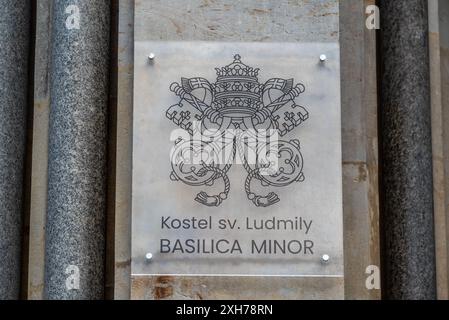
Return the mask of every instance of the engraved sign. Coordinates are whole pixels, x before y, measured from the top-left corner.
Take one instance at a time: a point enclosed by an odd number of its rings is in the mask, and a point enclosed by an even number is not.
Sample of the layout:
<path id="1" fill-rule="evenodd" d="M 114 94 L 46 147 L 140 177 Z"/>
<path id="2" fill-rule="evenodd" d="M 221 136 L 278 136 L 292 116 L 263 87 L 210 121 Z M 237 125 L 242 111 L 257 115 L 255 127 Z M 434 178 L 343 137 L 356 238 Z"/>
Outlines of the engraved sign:
<path id="1" fill-rule="evenodd" d="M 343 276 L 341 146 L 339 63 L 339 48 L 337 43 L 240 43 L 136 41 L 135 47 L 132 220 L 132 274 L 137 275 L 271 275 L 294 276 Z"/>
<path id="2" fill-rule="evenodd" d="M 203 78 L 182 78 L 182 86 L 174 82 L 169 89 L 180 97 L 180 102 L 169 109 L 165 115 L 181 128 L 187 131 L 191 135 L 187 139 L 179 138 L 172 156 L 172 180 L 181 181 L 192 186 L 213 185 L 217 179 L 223 179 L 225 189 L 218 195 L 209 196 L 205 191 L 197 194 L 196 201 L 210 207 L 219 206 L 228 197 L 230 189 L 229 171 L 238 153 L 248 175 L 245 181 L 245 191 L 249 199 L 258 207 L 268 207 L 280 201 L 278 195 L 272 192 L 265 196 L 258 195 L 251 190 L 252 180 L 258 180 L 263 186 L 281 187 L 304 181 L 303 164 L 299 140 L 285 141 L 277 139 L 277 134 L 283 136 L 309 118 L 306 109 L 296 104 L 294 99 L 305 91 L 304 85 L 293 86 L 293 78 L 288 80 L 277 78 L 270 79 L 264 84 L 260 84 L 257 77 L 260 70 L 242 64 L 240 55 L 236 54 L 232 64 L 220 69 L 216 68 L 218 77 L 216 83 L 212 84 Z M 244 151 L 245 147 L 251 150 L 254 162 L 251 167 L 250 156 Z M 191 138 L 196 132 L 200 137 L 195 140 Z M 227 156 L 225 153 L 226 146 L 230 152 Z M 195 127 L 195 119 L 200 126 Z M 224 166 L 220 167 L 220 162 L 224 162 Z M 273 159 L 268 159 L 271 152 Z M 271 169 L 271 174 L 266 172 Z M 209 152 L 205 158 L 205 152 Z"/>

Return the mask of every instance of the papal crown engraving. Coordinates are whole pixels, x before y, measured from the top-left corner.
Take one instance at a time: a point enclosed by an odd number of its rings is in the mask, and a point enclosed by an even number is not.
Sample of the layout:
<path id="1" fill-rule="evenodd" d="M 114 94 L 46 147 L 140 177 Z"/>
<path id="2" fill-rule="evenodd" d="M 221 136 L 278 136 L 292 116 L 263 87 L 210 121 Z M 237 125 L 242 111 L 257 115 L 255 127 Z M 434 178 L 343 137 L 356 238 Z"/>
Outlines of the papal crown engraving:
<path id="1" fill-rule="evenodd" d="M 259 69 L 254 69 L 243 64 L 240 59 L 240 55 L 236 55 L 233 63 L 220 69 L 216 68 L 218 77 L 214 87 L 215 101 L 218 112 L 224 117 L 230 117 L 251 116 L 255 114 L 260 107 L 262 103 L 260 95 L 261 87 L 257 78 Z"/>
<path id="2" fill-rule="evenodd" d="M 265 196 L 257 194 L 254 190 L 257 181 L 262 188 L 271 187 L 285 187 L 293 183 L 304 181 L 303 162 L 299 140 L 284 141 L 277 139 L 261 146 L 259 142 L 261 135 L 273 137 L 273 132 L 283 137 L 309 118 L 309 114 L 305 108 L 296 104 L 295 100 L 306 90 L 303 84 L 294 85 L 294 79 L 271 78 L 263 84 L 258 79 L 260 70 L 244 64 L 241 60 L 241 56 L 237 54 L 231 64 L 217 69 L 217 78 L 215 83 L 211 83 L 206 79 L 198 77 L 188 79 L 183 77 L 180 83 L 172 83 L 169 89 L 180 98 L 179 102 L 168 109 L 166 113 L 167 118 L 191 135 L 191 139 L 177 139 L 172 155 L 172 168 L 171 179 L 192 186 L 212 186 L 220 179 L 223 183 L 222 192 L 216 195 L 210 195 L 203 191 L 198 194 L 195 200 L 204 205 L 212 207 L 221 205 L 228 197 L 231 185 L 228 174 L 233 162 L 238 155 L 248 175 L 245 181 L 245 191 L 249 200 L 258 207 L 268 207 L 280 201 L 278 195 L 272 191 Z M 198 139 L 196 135 L 198 131 L 202 133 L 212 131 L 221 138 L 220 143 L 204 138 Z M 221 161 L 224 148 L 230 150 L 225 162 Z M 256 154 L 255 161 L 250 161 L 248 150 Z M 226 133 L 231 130 L 234 134 L 231 139 Z"/>

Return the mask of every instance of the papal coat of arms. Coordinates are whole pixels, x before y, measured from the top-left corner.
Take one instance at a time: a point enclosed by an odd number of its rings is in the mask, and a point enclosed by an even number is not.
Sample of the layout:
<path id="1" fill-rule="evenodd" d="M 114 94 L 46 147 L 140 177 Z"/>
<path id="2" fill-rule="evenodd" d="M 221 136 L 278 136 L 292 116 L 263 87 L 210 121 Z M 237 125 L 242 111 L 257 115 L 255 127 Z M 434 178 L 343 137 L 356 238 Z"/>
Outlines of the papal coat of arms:
<path id="1" fill-rule="evenodd" d="M 220 179 L 223 183 L 223 189 L 219 194 L 211 195 L 202 190 L 196 197 L 195 201 L 210 207 L 220 206 L 228 197 L 231 185 L 228 174 L 237 155 L 247 172 L 244 188 L 249 200 L 258 207 L 268 207 L 281 201 L 276 193 L 270 192 L 266 195 L 261 195 L 254 191 L 255 183 L 259 183 L 260 188 L 283 187 L 306 180 L 303 173 L 303 158 L 301 153 L 299 140 L 284 141 L 279 139 L 261 139 L 265 137 L 284 136 L 309 118 L 309 114 L 305 108 L 296 104 L 295 99 L 306 90 L 303 84 L 295 85 L 293 79 L 272 78 L 262 85 L 258 80 L 259 71 L 242 63 L 240 55 L 235 55 L 233 62 L 227 66 L 216 69 L 218 77 L 214 84 L 203 78 L 181 78 L 181 84 L 173 83 L 169 89 L 180 98 L 180 102 L 172 106 L 166 112 L 166 117 L 190 135 L 190 139 L 179 138 L 176 142 L 172 154 L 172 168 L 171 179 L 192 186 L 212 186 Z M 202 133 L 200 139 L 195 133 Z"/>

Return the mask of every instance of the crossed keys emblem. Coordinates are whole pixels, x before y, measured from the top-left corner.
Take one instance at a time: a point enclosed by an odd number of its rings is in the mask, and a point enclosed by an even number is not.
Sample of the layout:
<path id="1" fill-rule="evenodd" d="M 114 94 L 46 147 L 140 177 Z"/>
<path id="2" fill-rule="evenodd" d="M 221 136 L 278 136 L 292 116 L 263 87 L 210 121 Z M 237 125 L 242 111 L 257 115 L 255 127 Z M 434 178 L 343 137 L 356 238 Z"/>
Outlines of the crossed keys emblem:
<path id="1" fill-rule="evenodd" d="M 231 64 L 221 68 L 216 68 L 218 78 L 214 84 L 203 78 L 182 78 L 180 83 L 172 83 L 169 89 L 180 98 L 179 102 L 168 109 L 166 115 L 169 120 L 188 133 L 189 139 L 180 137 L 176 140 L 171 156 L 172 168 L 171 179 L 192 186 L 206 186 L 211 187 L 220 180 L 223 186 L 220 193 L 211 195 L 204 191 L 197 194 L 195 201 L 210 207 L 219 207 L 228 197 L 231 185 L 228 173 L 236 159 L 237 154 L 247 173 L 244 189 L 249 200 L 257 207 L 268 207 L 281 201 L 276 193 L 270 192 L 266 195 L 262 195 L 255 191 L 257 181 L 259 190 L 268 187 L 285 187 L 297 182 L 303 182 L 305 178 L 303 172 L 303 158 L 301 153 L 299 140 L 286 141 L 278 139 L 269 139 L 267 144 L 263 137 L 284 136 L 309 118 L 309 114 L 305 108 L 296 104 L 295 99 L 306 90 L 303 84 L 294 85 L 294 79 L 272 78 L 262 85 L 258 80 L 259 69 L 254 69 L 241 62 L 241 57 L 237 54 Z M 202 132 L 199 139 L 197 132 Z M 231 131 L 232 135 L 226 134 Z"/>

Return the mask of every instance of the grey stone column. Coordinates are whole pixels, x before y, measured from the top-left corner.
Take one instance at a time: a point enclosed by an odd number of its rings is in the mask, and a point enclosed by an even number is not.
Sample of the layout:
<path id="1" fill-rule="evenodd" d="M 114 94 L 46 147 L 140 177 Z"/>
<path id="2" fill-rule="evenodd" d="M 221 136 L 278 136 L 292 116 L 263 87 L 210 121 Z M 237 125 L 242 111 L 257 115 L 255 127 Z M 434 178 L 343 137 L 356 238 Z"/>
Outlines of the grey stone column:
<path id="1" fill-rule="evenodd" d="M 31 2 L 27 0 L 0 0 L 0 260 L 0 300 L 9 299 L 18 299 L 20 288 L 20 271 L 21 249 L 23 175 L 26 138 L 26 114 L 28 98 L 28 65 L 30 42 L 31 12 Z"/>
<path id="2" fill-rule="evenodd" d="M 50 299 L 102 299 L 104 295 L 105 229 L 106 179 L 106 152 L 110 38 L 110 0 L 59 0 L 54 2 L 52 29 L 51 101 L 49 143 L 49 181 L 46 235 L 45 298 Z"/>
<path id="3" fill-rule="evenodd" d="M 381 136 L 381 146 L 382 216 L 381 224 L 383 245 L 383 296 L 388 299 L 436 299 L 434 226 L 433 221 L 433 196 L 431 122 L 428 32 L 428 4 L 426 0 L 380 0 L 381 27 L 379 40 L 381 96 L 380 100 Z"/>

